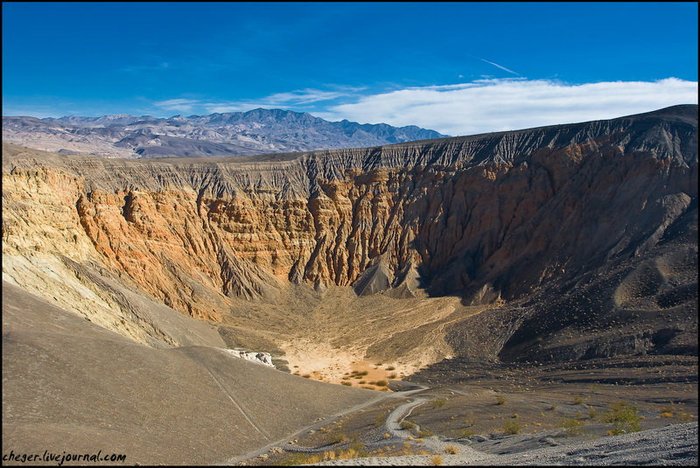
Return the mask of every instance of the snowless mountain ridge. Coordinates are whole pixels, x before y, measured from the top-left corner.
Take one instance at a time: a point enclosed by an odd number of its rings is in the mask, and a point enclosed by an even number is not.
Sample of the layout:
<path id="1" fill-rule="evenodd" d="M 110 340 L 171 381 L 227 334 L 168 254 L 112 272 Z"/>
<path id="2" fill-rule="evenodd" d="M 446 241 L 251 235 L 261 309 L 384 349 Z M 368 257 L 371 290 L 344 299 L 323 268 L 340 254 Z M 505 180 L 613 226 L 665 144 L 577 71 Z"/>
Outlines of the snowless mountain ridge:
<path id="1" fill-rule="evenodd" d="M 247 112 L 217 113 L 203 116 L 193 115 L 187 117 L 179 115 L 167 118 L 121 114 L 92 117 L 68 116 L 59 118 L 3 117 L 3 140 L 37 149 L 56 152 L 128 158 L 228 156 L 330 149 L 356 148 L 447 137 L 437 132 L 414 126 L 396 127 L 386 124 L 361 124 L 349 121 L 331 122 L 308 114 L 278 109 L 265 109 L 259 108 Z"/>

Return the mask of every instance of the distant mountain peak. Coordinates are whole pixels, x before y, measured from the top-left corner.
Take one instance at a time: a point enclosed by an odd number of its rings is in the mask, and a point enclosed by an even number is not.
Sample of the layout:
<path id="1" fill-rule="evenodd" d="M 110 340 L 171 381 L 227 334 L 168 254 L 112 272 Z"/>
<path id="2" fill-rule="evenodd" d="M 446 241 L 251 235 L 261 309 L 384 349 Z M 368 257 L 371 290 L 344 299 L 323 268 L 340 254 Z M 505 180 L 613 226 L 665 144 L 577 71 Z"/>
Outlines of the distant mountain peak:
<path id="1" fill-rule="evenodd" d="M 3 117 L 3 138 L 7 141 L 42 150 L 93 154 L 108 157 L 148 158 L 153 157 L 220 157 L 328 149 L 357 148 L 446 137 L 440 133 L 415 126 L 396 127 L 386 124 L 362 124 L 345 119 L 339 122 L 330 122 L 308 113 L 282 109 L 257 108 L 243 112 L 214 113 L 203 116 L 193 115 L 186 117 L 180 114 L 165 118 L 116 114 L 97 117 L 67 116 L 56 118 L 37 119 L 25 117 Z M 76 133 L 80 134 L 80 139 L 75 138 Z"/>

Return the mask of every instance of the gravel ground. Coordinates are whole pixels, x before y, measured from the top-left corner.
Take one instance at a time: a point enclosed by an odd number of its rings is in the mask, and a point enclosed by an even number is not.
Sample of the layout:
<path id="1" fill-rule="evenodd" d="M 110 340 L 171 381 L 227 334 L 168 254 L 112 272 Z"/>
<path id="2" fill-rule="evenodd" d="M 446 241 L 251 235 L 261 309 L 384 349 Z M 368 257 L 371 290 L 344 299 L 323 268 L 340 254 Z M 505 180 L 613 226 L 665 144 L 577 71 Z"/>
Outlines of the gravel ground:
<path id="1" fill-rule="evenodd" d="M 524 452 L 502 455 L 489 455 L 474 451 L 468 451 L 455 455 L 439 455 L 442 465 L 500 465 L 504 466 L 517 465 L 626 465 L 697 466 L 698 458 L 698 422 L 678 424 L 640 432 L 574 443 L 563 446 L 548 447 Z M 413 455 L 393 457 L 373 457 L 323 462 L 317 465 L 374 466 L 398 466 L 402 465 L 421 466 L 434 465 L 436 455 Z"/>

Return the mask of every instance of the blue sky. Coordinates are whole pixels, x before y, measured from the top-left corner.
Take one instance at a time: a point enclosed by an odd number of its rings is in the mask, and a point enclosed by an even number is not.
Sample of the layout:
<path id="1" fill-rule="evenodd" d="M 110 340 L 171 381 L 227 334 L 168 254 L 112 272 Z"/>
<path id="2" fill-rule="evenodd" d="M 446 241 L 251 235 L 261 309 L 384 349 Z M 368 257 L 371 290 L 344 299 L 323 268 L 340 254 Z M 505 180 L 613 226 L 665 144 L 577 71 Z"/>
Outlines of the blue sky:
<path id="1" fill-rule="evenodd" d="M 364 123 L 413 124 L 455 135 L 620 116 L 680 103 L 697 103 L 698 41 L 697 3 L 173 3 L 4 3 L 3 8 L 3 115 L 47 116 L 125 114 L 164 116 L 243 111 L 259 107 L 301 110 L 331 120 L 347 119 Z"/>

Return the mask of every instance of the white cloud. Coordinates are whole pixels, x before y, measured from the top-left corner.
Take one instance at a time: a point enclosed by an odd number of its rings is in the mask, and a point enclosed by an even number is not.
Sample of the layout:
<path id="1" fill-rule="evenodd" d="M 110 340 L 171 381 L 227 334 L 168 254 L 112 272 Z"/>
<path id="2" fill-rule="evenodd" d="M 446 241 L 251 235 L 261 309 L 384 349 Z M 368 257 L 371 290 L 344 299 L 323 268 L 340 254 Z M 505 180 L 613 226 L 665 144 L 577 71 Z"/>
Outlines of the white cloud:
<path id="1" fill-rule="evenodd" d="M 292 92 L 278 93 L 269 96 L 264 100 L 270 104 L 289 104 L 293 103 L 298 104 L 304 104 L 322 101 L 332 100 L 349 95 L 345 92 L 333 91 L 325 91 L 314 89 L 305 89 Z"/>
<path id="2" fill-rule="evenodd" d="M 676 104 L 698 103 L 698 83 L 672 78 L 651 82 L 607 82 L 573 85 L 551 80 L 512 79 L 489 79 L 454 85 L 415 87 L 360 97 L 354 102 L 331 106 L 324 112 L 313 112 L 318 116 L 328 120 L 346 119 L 363 123 L 387 123 L 395 126 L 416 125 L 451 135 L 463 135 L 610 118 L 650 111 Z"/>
<path id="3" fill-rule="evenodd" d="M 178 99 L 172 99 L 156 102 L 153 104 L 156 106 L 162 108 L 166 110 L 184 113 L 188 113 L 201 104 L 199 100 L 187 99 L 180 98 Z"/>
<path id="4" fill-rule="evenodd" d="M 328 91 L 309 88 L 295 91 L 272 94 L 256 100 L 226 101 L 201 100 L 178 98 L 155 102 L 154 105 L 165 110 L 187 113 L 195 111 L 208 114 L 215 113 L 242 112 L 258 108 L 283 108 L 288 109 L 325 101 L 331 101 L 343 97 L 347 97 L 365 88 L 356 88 L 336 86 L 336 90 Z"/>

